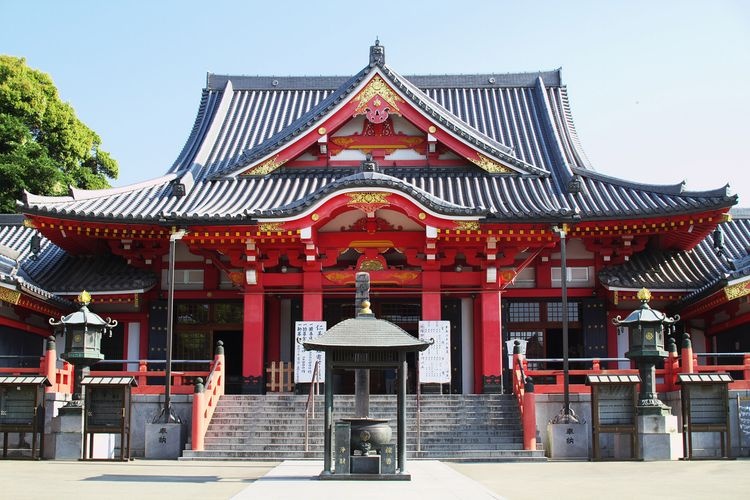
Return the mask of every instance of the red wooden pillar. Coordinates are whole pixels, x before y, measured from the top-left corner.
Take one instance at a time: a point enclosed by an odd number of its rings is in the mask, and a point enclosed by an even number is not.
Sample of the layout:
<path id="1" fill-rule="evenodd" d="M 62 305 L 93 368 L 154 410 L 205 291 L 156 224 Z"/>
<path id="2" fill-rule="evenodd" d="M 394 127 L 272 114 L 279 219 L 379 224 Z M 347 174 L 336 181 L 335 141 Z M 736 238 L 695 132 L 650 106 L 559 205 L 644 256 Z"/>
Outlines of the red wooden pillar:
<path id="1" fill-rule="evenodd" d="M 303 274 L 303 312 L 302 310 L 303 321 L 322 321 L 323 317 L 322 275 L 320 269 L 312 271 L 305 271 Z"/>
<path id="2" fill-rule="evenodd" d="M 442 319 L 441 294 L 440 295 L 441 279 L 441 275 L 439 271 L 423 271 L 422 274 L 422 319 L 426 321 L 438 321 Z"/>
<path id="3" fill-rule="evenodd" d="M 502 393 L 502 381 L 501 377 L 503 364 L 502 359 L 501 312 L 501 292 L 496 289 L 485 289 L 481 296 L 481 320 L 482 324 L 481 345 L 481 357 L 482 393 Z"/>
<path id="4" fill-rule="evenodd" d="M 243 378 L 243 393 L 260 394 L 264 393 L 264 340 L 265 328 L 264 319 L 265 313 L 264 306 L 265 300 L 262 285 L 247 286 L 244 294 L 243 315 L 243 366 L 242 370 Z"/>

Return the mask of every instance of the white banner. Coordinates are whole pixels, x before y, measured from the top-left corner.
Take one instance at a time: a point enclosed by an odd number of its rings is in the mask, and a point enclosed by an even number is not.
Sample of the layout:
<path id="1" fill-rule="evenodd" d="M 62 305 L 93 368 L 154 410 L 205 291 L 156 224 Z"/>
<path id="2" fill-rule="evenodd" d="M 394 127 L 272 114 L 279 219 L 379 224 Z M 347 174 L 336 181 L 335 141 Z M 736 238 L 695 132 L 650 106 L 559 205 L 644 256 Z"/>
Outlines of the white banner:
<path id="1" fill-rule="evenodd" d="M 450 326 L 450 321 L 419 321 L 419 339 L 426 341 L 434 341 L 434 343 L 424 351 L 419 353 L 419 383 L 451 383 L 451 377 Z"/>
<path id="2" fill-rule="evenodd" d="M 325 382 L 325 353 L 321 351 L 308 351 L 303 347 L 302 343 L 315 339 L 323 334 L 327 330 L 325 321 L 299 321 L 295 323 L 295 364 L 294 371 L 295 383 L 311 383 L 314 369 L 315 362 L 319 360 L 318 379 L 319 382 Z"/>

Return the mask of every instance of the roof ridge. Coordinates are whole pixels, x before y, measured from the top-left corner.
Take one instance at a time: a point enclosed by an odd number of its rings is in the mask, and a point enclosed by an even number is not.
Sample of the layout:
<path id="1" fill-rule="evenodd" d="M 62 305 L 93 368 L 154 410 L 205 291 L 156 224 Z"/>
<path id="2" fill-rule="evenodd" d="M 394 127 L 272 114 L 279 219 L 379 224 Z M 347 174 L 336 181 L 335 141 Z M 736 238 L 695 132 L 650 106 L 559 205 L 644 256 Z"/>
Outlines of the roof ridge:
<path id="1" fill-rule="evenodd" d="M 546 86 L 562 86 L 561 68 L 546 70 L 514 72 L 444 73 L 401 75 L 417 86 L 462 87 L 470 86 L 497 87 L 532 87 L 537 78 L 542 78 Z M 261 89 L 276 90 L 305 89 L 323 89 L 334 90 L 352 76 L 340 75 L 267 75 L 221 74 L 208 72 L 206 80 L 206 90 L 221 90 L 227 81 L 231 81 L 237 90 Z"/>
<path id="2" fill-rule="evenodd" d="M 685 189 L 686 181 L 682 181 L 676 184 L 649 184 L 626 180 L 596 171 L 573 166 L 571 167 L 574 174 L 623 187 L 662 194 L 677 196 L 689 196 L 716 197 L 721 196 L 725 198 L 729 201 L 738 199 L 737 195 L 729 195 L 729 184 L 722 187 L 710 190 L 700 191 L 690 191 Z"/>
<path id="3" fill-rule="evenodd" d="M 143 189 L 167 183 L 178 177 L 176 173 L 169 173 L 156 178 L 124 186 L 95 190 L 85 190 L 69 186 L 70 195 L 66 196 L 50 196 L 36 195 L 24 190 L 23 204 L 27 206 L 31 203 L 59 203 L 85 200 L 115 195 Z"/>

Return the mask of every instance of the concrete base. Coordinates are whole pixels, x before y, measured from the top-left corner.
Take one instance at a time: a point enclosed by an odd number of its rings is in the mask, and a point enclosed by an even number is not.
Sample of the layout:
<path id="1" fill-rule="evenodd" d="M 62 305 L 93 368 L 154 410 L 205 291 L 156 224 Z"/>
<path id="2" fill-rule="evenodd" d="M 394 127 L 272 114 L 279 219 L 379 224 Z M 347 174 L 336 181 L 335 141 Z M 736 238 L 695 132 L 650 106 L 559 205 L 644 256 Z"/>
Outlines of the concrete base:
<path id="1" fill-rule="evenodd" d="M 174 459 L 179 458 L 182 452 L 183 445 L 182 430 L 183 425 L 179 423 L 145 423 L 145 458 L 150 459 Z"/>
<path id="2" fill-rule="evenodd" d="M 83 444 L 83 417 L 81 409 L 66 409 L 64 412 L 60 411 L 59 415 L 52 420 L 52 458 L 58 460 L 78 460 L 82 458 Z"/>
<path id="3" fill-rule="evenodd" d="M 666 416 L 658 415 L 640 415 L 635 418 L 638 431 L 638 441 L 640 452 L 640 458 L 645 461 L 670 460 L 677 460 L 683 457 L 682 436 L 678 431 L 678 421 L 676 416 L 670 415 Z"/>
<path id="4" fill-rule="evenodd" d="M 315 477 L 320 480 L 357 481 L 411 481 L 411 474 L 407 473 L 403 474 L 397 473 L 399 474 L 321 474 Z"/>
<path id="5" fill-rule="evenodd" d="M 589 456 L 589 438 L 590 430 L 587 424 L 578 423 L 572 424 L 556 424 L 548 423 L 547 428 L 548 445 L 546 448 L 548 451 L 548 457 L 552 459 L 579 459 L 588 460 Z"/>

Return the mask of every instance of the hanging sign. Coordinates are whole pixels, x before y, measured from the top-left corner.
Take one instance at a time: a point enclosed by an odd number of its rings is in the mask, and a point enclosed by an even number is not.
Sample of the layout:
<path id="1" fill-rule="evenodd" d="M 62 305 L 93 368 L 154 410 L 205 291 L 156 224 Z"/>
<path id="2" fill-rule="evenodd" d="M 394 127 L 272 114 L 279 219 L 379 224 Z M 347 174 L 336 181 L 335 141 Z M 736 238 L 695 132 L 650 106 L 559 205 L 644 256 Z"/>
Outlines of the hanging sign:
<path id="1" fill-rule="evenodd" d="M 313 340 L 325 333 L 327 323 L 324 321 L 297 321 L 295 324 L 295 364 L 294 371 L 295 383 L 311 383 L 316 360 L 319 361 L 318 375 L 317 380 L 320 382 L 325 382 L 324 378 L 325 372 L 324 368 L 325 358 L 325 353 L 321 351 L 306 351 L 302 343 Z"/>
<path id="2" fill-rule="evenodd" d="M 450 325 L 450 321 L 419 321 L 419 339 L 434 343 L 424 351 L 419 353 L 419 383 L 451 383 L 451 377 Z"/>

